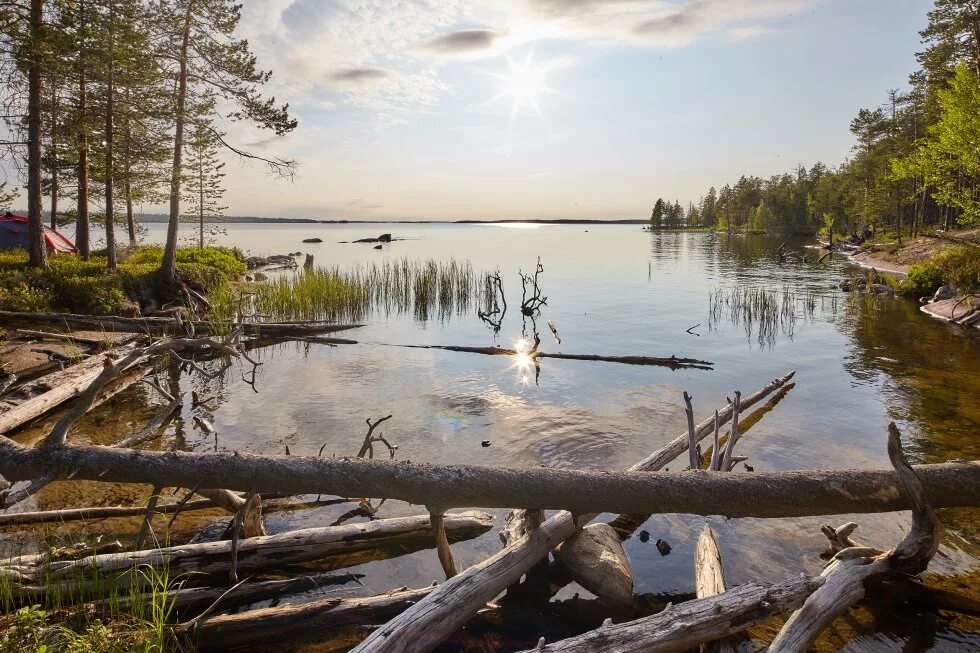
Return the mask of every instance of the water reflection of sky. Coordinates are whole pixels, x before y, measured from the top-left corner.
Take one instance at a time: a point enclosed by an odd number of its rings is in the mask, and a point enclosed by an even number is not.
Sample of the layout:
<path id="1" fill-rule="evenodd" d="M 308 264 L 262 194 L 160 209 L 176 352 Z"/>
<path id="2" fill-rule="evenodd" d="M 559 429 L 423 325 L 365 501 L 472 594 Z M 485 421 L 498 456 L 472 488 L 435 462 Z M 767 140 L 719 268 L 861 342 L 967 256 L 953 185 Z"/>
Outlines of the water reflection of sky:
<path id="1" fill-rule="evenodd" d="M 257 395 L 232 372 L 225 385 L 207 390 L 221 397 L 213 417 L 220 447 L 281 454 L 286 443 L 293 454 L 352 455 L 364 437 L 364 418 L 393 414 L 383 433 L 399 447 L 398 458 L 426 462 L 603 469 L 623 469 L 686 429 L 681 391 L 690 392 L 699 420 L 739 389 L 746 393 L 795 368 L 797 387 L 739 443 L 738 450 L 756 470 L 886 466 L 885 424 L 897 419 L 915 457 L 929 463 L 954 458 L 980 458 L 976 434 L 980 421 L 980 347 L 977 340 L 921 315 L 914 305 L 885 298 L 852 300 L 831 287 L 846 270 L 840 261 L 816 265 L 817 252 L 807 251 L 808 264 L 779 264 L 774 253 L 780 240 L 704 234 L 647 234 L 637 226 L 568 225 L 526 229 L 439 225 L 348 225 L 229 225 L 227 240 L 258 254 L 313 250 L 318 263 L 343 265 L 386 257 L 469 259 L 477 270 L 500 269 L 511 308 L 497 338 L 475 316 L 420 324 L 409 315 L 374 321 L 351 336 L 369 344 L 338 348 L 294 344 L 262 350 Z M 690 356 L 715 362 L 714 372 L 547 359 L 541 362 L 540 378 L 508 357 L 389 347 L 385 344 L 510 345 L 522 334 L 517 269 L 531 270 L 539 255 L 544 266 L 541 282 L 548 301 L 539 324 L 553 319 L 563 338 L 560 346 L 544 328 L 541 349 L 551 352 Z M 712 520 L 732 582 L 781 579 L 801 571 L 819 572 L 820 518 L 792 520 Z M 690 593 L 693 586 L 693 548 L 704 518 L 656 515 L 642 528 L 669 541 L 674 551 L 665 558 L 635 537 L 626 542 L 640 593 Z M 811 316 L 800 315 L 789 334 L 780 328 L 764 343 L 729 314 L 709 326 L 710 294 L 739 288 L 786 289 L 816 298 Z M 960 513 L 943 516 L 951 530 L 933 569 L 946 575 L 977 568 L 976 518 Z M 425 584 L 440 575 L 435 556 L 422 552 L 399 560 L 367 565 L 371 590 Z M 861 540 L 886 547 L 898 542 L 908 525 L 905 515 L 859 516 Z M 492 534 L 455 548 L 461 566 L 477 561 L 500 547 Z M 382 232 L 409 238 L 376 251 L 367 246 L 337 243 Z M 282 517 L 292 526 L 321 524 L 331 514 L 321 509 Z M 187 425 L 180 436 L 189 449 L 208 449 L 215 442 Z M 382 514 L 417 514 L 420 508 L 389 502 Z M 299 241 L 316 234 L 326 242 L 311 247 Z M 183 379 L 184 389 L 203 381 Z"/>

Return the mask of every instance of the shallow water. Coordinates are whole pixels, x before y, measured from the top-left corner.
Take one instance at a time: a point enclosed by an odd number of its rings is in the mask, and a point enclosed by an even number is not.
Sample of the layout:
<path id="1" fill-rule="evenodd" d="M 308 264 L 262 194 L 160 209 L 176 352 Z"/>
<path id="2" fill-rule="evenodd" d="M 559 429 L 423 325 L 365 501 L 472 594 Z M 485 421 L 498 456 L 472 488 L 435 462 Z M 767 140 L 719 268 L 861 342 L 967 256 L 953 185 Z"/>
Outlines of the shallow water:
<path id="1" fill-rule="evenodd" d="M 255 392 L 234 369 L 221 380 L 181 377 L 180 388 L 219 396 L 207 417 L 216 425 L 218 448 L 267 453 L 317 454 L 352 455 L 363 439 L 365 418 L 394 414 L 382 432 L 399 447 L 398 459 L 444 463 L 603 469 L 623 469 L 686 429 L 682 391 L 691 393 L 699 422 L 736 390 L 747 393 L 794 369 L 796 386 L 736 447 L 755 470 L 887 466 L 885 425 L 896 420 L 913 463 L 980 458 L 980 338 L 927 317 L 904 299 L 852 297 L 833 288 L 836 279 L 859 272 L 835 256 L 819 265 L 807 239 L 792 240 L 788 246 L 807 262 L 779 263 L 775 252 L 782 239 L 694 233 L 645 233 L 638 225 L 513 227 L 472 225 L 230 225 L 218 243 L 236 245 L 254 254 L 313 253 L 318 264 L 343 266 L 392 257 L 469 260 L 477 271 L 500 270 L 510 308 L 498 336 L 474 315 L 424 322 L 409 315 L 373 315 L 353 337 L 366 344 L 338 347 L 292 344 L 263 350 Z M 718 536 L 730 585 L 752 580 L 779 581 L 799 572 L 819 573 L 823 546 L 820 522 L 844 523 L 848 516 L 788 520 L 708 519 Z M 849 650 L 976 650 L 980 645 L 980 622 L 944 613 L 941 618 L 889 604 L 856 610 L 824 644 Z M 507 357 L 388 347 L 392 344 L 512 345 L 522 332 L 518 270 L 532 271 L 539 255 L 544 268 L 540 283 L 548 301 L 538 322 L 544 352 L 686 356 L 714 362 L 714 370 L 676 370 L 595 362 L 542 360 L 539 378 Z M 626 542 L 639 594 L 686 595 L 693 593 L 693 551 L 704 517 L 655 516 L 641 527 L 652 535 L 648 543 L 635 536 Z M 931 578 L 980 599 L 977 577 L 980 537 L 976 511 L 943 511 L 944 543 L 929 571 Z M 373 593 L 403 585 L 420 586 L 442 576 L 433 550 L 362 566 L 365 587 L 350 592 Z M 147 418 L 153 409 L 144 389 L 133 389 L 120 402 L 94 412 L 77 430 L 78 437 L 107 443 Z M 59 482 L 37 497 L 39 507 L 145 501 L 146 490 Z M 860 541 L 886 548 L 899 541 L 910 521 L 904 514 L 854 516 Z M 187 407 L 183 417 L 155 446 L 209 450 L 216 440 L 194 429 Z M 269 516 L 271 531 L 330 523 L 350 505 Z M 779 314 L 773 320 L 732 310 L 732 292 L 768 290 Z M 453 548 L 462 568 L 500 549 L 495 531 Z M 72 529 L 72 533 L 117 533 L 133 528 L 133 521 L 112 520 Z M 338 243 L 388 231 L 404 239 L 375 251 L 371 245 Z M 421 509 L 389 501 L 379 516 L 419 514 Z M 186 529 L 216 515 L 198 513 L 177 523 Z M 669 556 L 661 556 L 652 543 L 661 537 L 674 547 Z M 163 225 L 151 225 L 147 240 L 162 239 Z M 563 342 L 556 343 L 544 323 L 555 322 Z M 41 424 L 20 436 L 28 440 L 42 431 Z M 313 235 L 323 238 L 323 244 L 300 243 Z M 570 597 L 578 588 L 569 587 L 558 598 Z"/>

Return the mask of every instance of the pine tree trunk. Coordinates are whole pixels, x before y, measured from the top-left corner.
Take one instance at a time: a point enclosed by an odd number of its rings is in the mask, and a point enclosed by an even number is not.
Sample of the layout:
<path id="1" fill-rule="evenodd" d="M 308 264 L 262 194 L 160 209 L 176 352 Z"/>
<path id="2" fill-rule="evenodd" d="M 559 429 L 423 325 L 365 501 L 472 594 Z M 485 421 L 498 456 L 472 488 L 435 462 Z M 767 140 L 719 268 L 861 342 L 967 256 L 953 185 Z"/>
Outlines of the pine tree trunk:
<path id="1" fill-rule="evenodd" d="M 79 7 L 80 24 L 79 65 L 79 122 L 78 144 L 79 150 L 76 237 L 76 245 L 83 260 L 88 260 L 90 253 L 90 230 L 88 210 L 88 140 L 85 123 L 87 106 L 86 101 L 86 72 L 84 60 L 85 6 L 84 0 L 80 0 Z"/>
<path id="2" fill-rule="evenodd" d="M 204 165 L 202 160 L 198 173 L 199 171 L 199 249 L 204 249 Z"/>
<path id="3" fill-rule="evenodd" d="M 28 214 L 30 266 L 45 267 L 47 263 L 47 254 L 43 230 L 43 210 L 41 190 L 41 73 L 43 0 L 30 0 L 30 24 L 31 56 L 28 74 Z"/>
<path id="4" fill-rule="evenodd" d="M 109 56 L 106 85 L 105 130 L 104 136 L 105 140 L 105 226 L 107 249 L 108 267 L 109 271 L 116 271 L 117 265 L 114 220 L 113 176 L 113 116 L 114 104 L 113 99 L 114 89 L 113 32 L 114 10 L 114 0 L 110 0 L 108 11 L 108 40 Z"/>
<path id="5" fill-rule="evenodd" d="M 131 181 L 131 169 L 132 165 L 131 154 L 131 129 L 128 117 L 124 123 L 124 179 L 123 183 L 126 207 L 126 213 L 129 242 L 130 247 L 137 247 L 137 241 L 133 209 Z M 128 111 L 129 105 L 129 88 L 127 87 L 125 91 L 126 102 Z"/>
<path id="6" fill-rule="evenodd" d="M 52 229 L 57 229 L 58 194 L 59 190 L 58 183 L 58 156 L 57 151 L 58 139 L 57 112 L 57 87 L 52 81 L 51 86 L 51 187 L 50 214 L 50 225 Z"/>
<path id="7" fill-rule="evenodd" d="M 170 195 L 170 210 L 166 244 L 161 269 L 166 279 L 173 284 L 177 283 L 176 262 L 176 254 L 180 208 L 181 176 L 187 90 L 189 38 L 194 0 L 189 0 L 185 13 L 179 64 L 180 68 L 175 109 L 176 119 Z"/>

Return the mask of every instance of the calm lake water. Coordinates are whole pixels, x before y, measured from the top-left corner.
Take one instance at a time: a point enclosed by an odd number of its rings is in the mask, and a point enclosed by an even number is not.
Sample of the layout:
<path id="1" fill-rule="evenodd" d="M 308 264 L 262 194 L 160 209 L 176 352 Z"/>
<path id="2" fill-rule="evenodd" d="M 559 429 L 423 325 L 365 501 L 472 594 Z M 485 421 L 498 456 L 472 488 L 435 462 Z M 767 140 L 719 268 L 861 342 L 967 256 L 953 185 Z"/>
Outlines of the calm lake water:
<path id="1" fill-rule="evenodd" d="M 216 241 L 258 254 L 313 253 L 317 264 L 346 266 L 389 258 L 469 260 L 476 271 L 500 270 L 510 308 L 498 336 L 474 314 L 423 322 L 410 315 L 374 315 L 352 336 L 365 344 L 337 347 L 295 344 L 262 350 L 256 394 L 235 369 L 220 380 L 182 377 L 181 387 L 219 396 L 211 413 L 219 448 L 268 453 L 317 454 L 353 455 L 364 437 L 364 419 L 393 414 L 382 430 L 398 447 L 398 459 L 444 463 L 601 469 L 623 469 L 686 429 L 682 392 L 693 394 L 696 419 L 704 419 L 737 389 L 747 394 L 793 369 L 797 386 L 739 442 L 737 450 L 756 471 L 813 468 L 886 467 L 886 423 L 896 420 L 914 463 L 980 458 L 980 338 L 924 316 L 914 303 L 898 299 L 854 297 L 835 289 L 836 280 L 859 272 L 836 255 L 820 265 L 806 238 L 788 244 L 804 261 L 780 264 L 775 252 L 782 239 L 694 233 L 646 233 L 636 226 L 351 225 L 231 225 Z M 819 525 L 849 522 L 847 515 L 824 518 L 769 520 L 708 518 L 717 535 L 730 585 L 752 580 L 776 582 L 802 572 L 819 574 L 824 540 Z M 830 650 L 977 650 L 980 646 L 980 620 L 947 614 L 918 613 L 893 603 L 855 609 L 823 643 Z M 539 379 L 507 358 L 386 346 L 391 344 L 512 345 L 522 332 L 518 270 L 532 271 L 539 256 L 544 269 L 539 281 L 548 300 L 539 322 L 544 352 L 693 357 L 714 362 L 713 371 L 641 367 L 597 362 L 542 360 Z M 654 516 L 642 526 L 650 541 L 634 536 L 625 542 L 636 578 L 636 592 L 674 601 L 694 594 L 693 552 L 704 517 Z M 946 511 L 939 515 L 947 529 L 928 573 L 930 582 L 980 598 L 980 529 L 976 511 Z M 433 550 L 361 566 L 364 585 L 330 595 L 378 593 L 399 585 L 421 586 L 443 576 Z M 109 442 L 149 417 L 157 400 L 140 388 L 127 392 L 128 401 L 95 411 L 76 431 L 76 438 Z M 53 484 L 36 499 L 40 508 L 145 501 L 146 489 L 107 489 L 92 483 Z M 859 540 L 884 548 L 897 544 L 909 526 L 909 515 L 857 515 Z M 769 290 L 781 308 L 778 321 L 745 320 L 730 311 L 734 291 Z M 352 505 L 269 515 L 270 532 L 329 523 Z M 186 413 L 155 446 L 210 450 L 215 440 L 195 429 Z M 458 566 L 465 567 L 500 549 L 495 529 L 479 539 L 453 546 Z M 133 521 L 115 520 L 73 527 L 73 535 L 130 532 Z M 378 251 L 366 244 L 339 243 L 385 232 L 403 239 Z M 420 508 L 389 501 L 378 516 L 420 514 Z M 186 530 L 217 515 L 200 512 L 177 523 Z M 653 544 L 658 537 L 671 543 L 672 553 L 662 557 Z M 146 241 L 161 241 L 164 225 L 150 225 Z M 544 322 L 553 320 L 563 340 L 556 344 Z M 532 645 L 539 634 L 530 633 L 513 646 Z M 20 436 L 27 441 L 42 431 L 41 424 Z M 581 589 L 570 585 L 557 598 L 567 598 Z M 302 244 L 307 237 L 322 237 L 323 244 Z"/>

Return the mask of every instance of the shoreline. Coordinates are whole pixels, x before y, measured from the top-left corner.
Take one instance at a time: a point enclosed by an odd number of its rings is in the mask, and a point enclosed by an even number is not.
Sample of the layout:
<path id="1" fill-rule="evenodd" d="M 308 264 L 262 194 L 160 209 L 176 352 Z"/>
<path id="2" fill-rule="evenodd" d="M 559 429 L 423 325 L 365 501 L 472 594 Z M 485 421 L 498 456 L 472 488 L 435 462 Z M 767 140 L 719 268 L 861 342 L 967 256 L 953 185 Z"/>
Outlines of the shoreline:
<path id="1" fill-rule="evenodd" d="M 919 310 L 932 318 L 966 328 L 980 329 L 980 320 L 970 324 L 961 324 L 958 320 L 970 313 L 970 305 L 965 303 L 966 298 L 960 295 L 951 298 L 928 303 L 920 303 Z M 872 253 L 860 251 L 846 254 L 849 262 L 864 269 L 873 269 L 877 271 L 903 277 L 908 276 L 909 265 L 889 262 L 875 257 Z"/>

